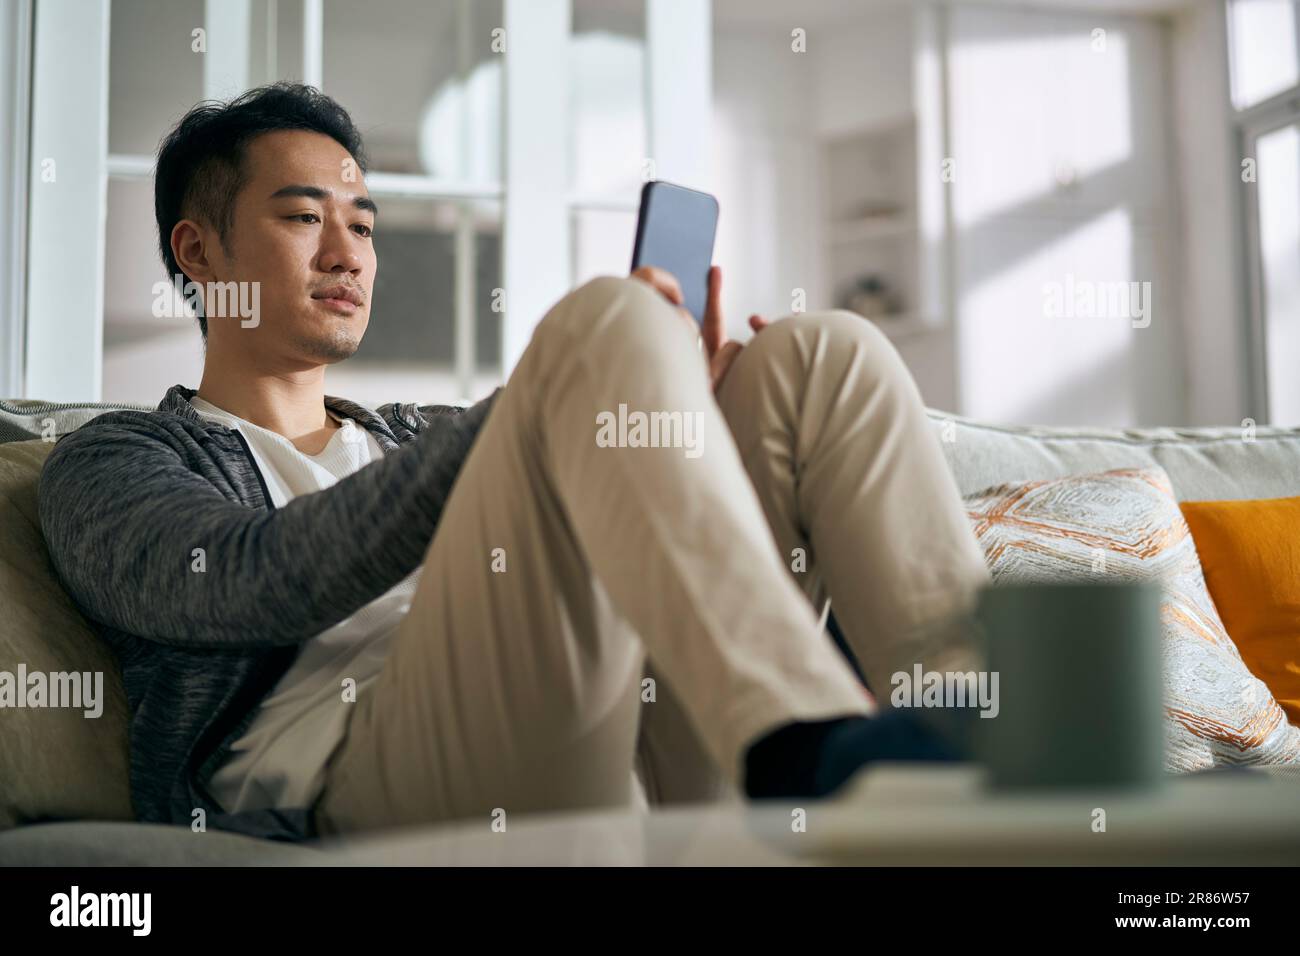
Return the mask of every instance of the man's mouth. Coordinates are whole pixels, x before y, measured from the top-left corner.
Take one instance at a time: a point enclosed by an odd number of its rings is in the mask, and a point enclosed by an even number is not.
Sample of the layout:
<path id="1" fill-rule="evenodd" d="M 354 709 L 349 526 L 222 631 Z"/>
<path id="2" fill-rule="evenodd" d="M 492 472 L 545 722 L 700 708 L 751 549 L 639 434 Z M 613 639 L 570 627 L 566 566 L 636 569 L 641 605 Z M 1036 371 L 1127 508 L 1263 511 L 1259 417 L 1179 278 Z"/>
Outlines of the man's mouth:
<path id="1" fill-rule="evenodd" d="M 326 308 L 342 314 L 351 315 L 363 304 L 363 297 L 360 292 L 348 286 L 337 285 L 320 290 L 312 295 L 313 299 L 320 302 Z"/>

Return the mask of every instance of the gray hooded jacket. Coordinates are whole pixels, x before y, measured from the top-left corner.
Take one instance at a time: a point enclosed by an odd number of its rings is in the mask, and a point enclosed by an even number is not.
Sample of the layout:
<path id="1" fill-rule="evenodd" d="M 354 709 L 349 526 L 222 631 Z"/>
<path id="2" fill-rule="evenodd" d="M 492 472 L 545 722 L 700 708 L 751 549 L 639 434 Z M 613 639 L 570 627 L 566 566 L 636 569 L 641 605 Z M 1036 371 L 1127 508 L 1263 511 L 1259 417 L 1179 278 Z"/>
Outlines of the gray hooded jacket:
<path id="1" fill-rule="evenodd" d="M 130 711 L 130 783 L 135 813 L 143 821 L 191 825 L 196 808 L 204 810 L 208 826 L 271 839 L 296 840 L 316 836 L 310 807 L 290 807 L 226 814 L 206 786 L 255 715 L 260 703 L 292 663 L 304 642 L 344 619 L 409 575 L 423 560 L 454 482 L 498 392 L 468 408 L 390 403 L 375 410 L 328 395 L 325 406 L 367 428 L 386 455 L 320 492 L 299 496 L 277 510 L 242 434 L 202 418 L 189 402 L 196 390 L 175 384 L 155 411 L 106 412 L 60 438 L 43 466 L 38 492 L 40 520 L 55 571 L 73 600 L 115 651 L 122 668 Z M 203 549 L 206 569 L 196 572 L 196 549 Z"/>

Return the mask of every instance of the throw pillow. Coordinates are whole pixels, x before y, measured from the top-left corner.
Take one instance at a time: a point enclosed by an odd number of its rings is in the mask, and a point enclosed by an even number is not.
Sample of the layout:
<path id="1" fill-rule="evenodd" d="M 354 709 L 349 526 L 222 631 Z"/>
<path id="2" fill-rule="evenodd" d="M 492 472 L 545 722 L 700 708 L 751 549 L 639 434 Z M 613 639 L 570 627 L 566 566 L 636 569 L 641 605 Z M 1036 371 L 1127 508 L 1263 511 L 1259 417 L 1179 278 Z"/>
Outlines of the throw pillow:
<path id="1" fill-rule="evenodd" d="M 55 576 L 41 532 L 37 510 L 37 486 L 41 467 L 54 443 L 36 440 L 0 444 L 0 606 L 5 610 L 0 616 L 0 829 L 41 819 L 133 819 L 129 790 L 127 704 L 116 659 L 78 611 Z M 93 708 L 31 706 L 33 702 L 49 703 L 70 695 L 73 687 L 53 675 L 102 674 L 101 696 Z M 100 710 L 99 717 L 86 717 L 87 710 Z M 36 695 L 43 684 L 43 698 Z"/>
<path id="2" fill-rule="evenodd" d="M 1181 506 L 1195 542 L 1208 588 L 1228 633 L 1251 672 L 1264 682 L 1293 723 L 1300 723 L 1300 497 L 1258 500 L 1186 502 Z"/>
<path id="3" fill-rule="evenodd" d="M 1095 578 L 1161 581 L 1165 592 L 1162 610 L 1167 769 L 1190 771 L 1226 764 L 1300 764 L 1300 734 L 1264 684 L 1250 672 L 1225 629 L 1206 588 L 1194 543 L 1165 472 L 1156 467 L 1002 485 L 966 498 L 968 512 L 996 583 L 1069 580 Z"/>

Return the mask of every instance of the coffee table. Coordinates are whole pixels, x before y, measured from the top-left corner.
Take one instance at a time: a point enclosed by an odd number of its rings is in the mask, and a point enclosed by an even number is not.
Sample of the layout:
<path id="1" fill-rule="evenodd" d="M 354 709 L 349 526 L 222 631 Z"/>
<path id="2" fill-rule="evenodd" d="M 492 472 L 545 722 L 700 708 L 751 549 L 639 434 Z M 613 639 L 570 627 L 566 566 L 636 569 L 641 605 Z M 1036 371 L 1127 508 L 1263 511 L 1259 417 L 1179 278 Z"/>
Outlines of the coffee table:
<path id="1" fill-rule="evenodd" d="M 897 765 L 869 767 L 851 782 L 844 795 L 832 801 L 743 803 L 739 801 L 657 808 L 651 814 L 636 808 L 509 818 L 504 832 L 493 831 L 490 820 L 366 837 L 339 838 L 329 859 L 344 865 L 808 866 L 813 865 L 1300 865 L 1300 767 L 1270 772 L 1242 769 L 1172 777 L 1151 792 L 1094 791 L 998 793 L 989 789 L 982 770 L 972 765 Z"/>

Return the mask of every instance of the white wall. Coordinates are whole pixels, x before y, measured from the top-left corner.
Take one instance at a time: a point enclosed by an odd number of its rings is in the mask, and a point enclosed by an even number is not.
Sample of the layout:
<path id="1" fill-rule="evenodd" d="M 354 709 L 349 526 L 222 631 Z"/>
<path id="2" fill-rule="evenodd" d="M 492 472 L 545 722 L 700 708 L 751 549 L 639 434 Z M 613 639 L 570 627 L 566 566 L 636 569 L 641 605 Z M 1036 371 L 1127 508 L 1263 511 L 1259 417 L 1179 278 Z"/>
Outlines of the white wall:
<path id="1" fill-rule="evenodd" d="M 1114 352 L 1091 376 L 1067 374 L 1077 360 L 1059 328 L 1044 338 L 1024 338 L 1023 309 L 1035 307 L 1031 280 L 1016 294 L 1014 272 L 1004 277 L 1000 288 L 973 300 L 971 263 L 1018 244 L 1042 253 L 1066 230 L 1049 215 L 1039 217 L 1032 203 L 980 239 L 959 242 L 955 251 L 962 278 L 958 377 L 965 383 L 958 407 L 965 414 L 1042 421 L 1208 425 L 1239 423 L 1244 417 L 1264 418 L 1251 401 L 1247 302 L 1243 278 L 1238 187 L 1240 158 L 1230 117 L 1225 19 L 1221 0 L 1185 0 L 1160 18 L 1105 17 L 1094 13 L 997 12 L 973 3 L 960 14 L 993 24 L 1008 16 L 1025 28 L 1037 21 L 1049 35 L 1059 27 L 1089 31 L 1101 25 L 1133 34 L 1128 57 L 1133 167 L 1113 179 L 1112 198 L 1136 197 L 1133 224 L 1115 235 L 1129 234 L 1132 277 L 1155 282 L 1156 311 L 1153 329 L 1115 333 Z M 1062 129 L 1048 133 L 1026 115 L 1005 135 L 1017 148 L 996 160 L 1019 172 L 1015 180 L 1025 184 L 1024 166 L 1050 141 L 1068 141 L 1081 120 L 1077 112 L 1062 112 Z M 1031 383 L 1014 378 L 1015 366 L 1047 357 L 1049 371 L 1035 400 Z M 1045 269 L 1084 268 L 1090 254 L 1078 247 L 1052 266 L 1040 261 L 1035 278 Z M 991 366 L 979 343 L 996 329 Z M 1102 347 L 1096 335 L 1087 336 L 1080 354 Z M 1043 77 L 1062 72 L 1059 64 L 1043 63 Z M 1012 100 L 993 103 L 1004 113 L 1017 108 Z M 1033 86 L 1031 70 L 1019 74 L 1022 86 Z M 1052 185 L 1039 167 L 1039 192 Z M 1075 91 L 1097 97 L 1105 87 L 1084 88 Z M 1105 268 L 1105 260 L 1092 259 L 1094 269 Z M 1003 356 L 1022 356 L 1002 367 Z"/>
<path id="2" fill-rule="evenodd" d="M 995 421 L 1106 425 L 1184 423 L 1182 298 L 1177 270 L 1180 247 L 1168 130 L 1164 31 L 1156 20 L 961 6 L 953 9 L 949 29 L 951 148 L 957 166 L 953 194 L 959 413 Z M 1118 310 L 1096 315 L 1053 316 L 1047 298 L 1049 288 L 1070 289 L 1070 283 L 1092 283 L 1097 291 L 1114 282 L 1150 284 L 1150 320 Z M 1103 47 L 1093 46 L 1097 29 L 1105 30 Z"/>
<path id="3" fill-rule="evenodd" d="M 754 311 L 772 318 L 789 313 L 792 288 L 806 289 L 808 309 L 833 308 L 823 238 L 823 171 L 818 139 L 895 121 L 912 113 L 912 14 L 909 4 L 875 5 L 868 12 L 846 5 L 853 15 L 840 22 L 813 22 L 806 26 L 806 53 L 792 51 L 790 31 L 800 16 L 772 22 L 738 24 L 715 18 L 714 69 L 713 184 L 722 205 L 715 259 L 724 269 L 724 299 L 732 335 L 747 338 L 746 318 Z M 955 391 L 950 330 L 904 337 L 895 342 L 930 406 L 954 408 Z"/>
<path id="4" fill-rule="evenodd" d="M 896 344 L 930 405 L 972 415 L 1023 421 L 1112 424 L 1202 424 L 1238 422 L 1248 414 L 1245 315 L 1240 272 L 1232 131 L 1226 107 L 1226 58 L 1220 0 L 1191 0 L 1161 8 L 1165 16 L 1125 16 L 1097 10 L 1081 0 L 1049 10 L 975 3 L 955 3 L 959 39 L 988 44 L 1005 62 L 981 65 L 955 91 L 962 113 L 953 119 L 963 152 L 1006 175 L 955 184 L 967 214 L 954 243 L 955 328 L 899 338 Z M 718 258 L 728 270 L 729 315 L 738 327 L 751 310 L 772 313 L 793 284 L 810 288 L 809 308 L 831 305 L 824 272 L 818 209 L 823 176 L 812 138 L 889 121 L 912 109 L 911 5 L 877 3 L 824 8 L 825 17 L 775 16 L 742 24 L 715 22 L 715 185 L 723 199 Z M 1152 327 L 1088 326 L 1045 319 L 1043 285 L 1070 273 L 1100 281 L 1151 281 Z M 1096 26 L 1112 30 L 1110 59 L 1063 64 L 1061 43 L 1068 37 L 1089 39 Z M 803 61 L 789 52 L 789 28 L 808 19 L 808 49 Z M 1059 186 L 1057 163 L 1075 166 L 1076 185 Z"/>
<path id="5" fill-rule="evenodd" d="M 815 104 L 817 128 L 824 135 L 848 132 L 868 126 L 884 125 L 908 117 L 912 111 L 912 11 L 910 5 L 879 6 L 864 17 L 860 15 L 841 24 L 814 30 L 811 37 L 817 68 L 817 96 Z"/>
<path id="6" fill-rule="evenodd" d="M 911 4 L 878 4 L 865 14 L 857 10 L 853 19 L 819 30 L 821 41 L 816 51 L 816 120 L 818 135 L 833 136 L 867 128 L 885 126 L 915 115 L 917 109 L 914 60 L 914 12 Z M 894 338 L 894 345 L 916 381 L 925 404 L 938 409 L 954 410 L 958 401 L 952 327 L 946 326 L 932 330 L 916 331 Z M 926 106 L 937 111 L 938 103 Z"/>
<path id="7" fill-rule="evenodd" d="M 712 184 L 721 205 L 714 261 L 723 268 L 724 300 L 731 335 L 748 339 L 747 320 L 752 312 L 775 318 L 791 312 L 791 289 L 805 288 L 810 310 L 828 305 L 823 288 L 817 189 L 818 178 L 814 118 L 809 106 L 815 94 L 816 58 L 791 51 L 788 31 L 730 27 L 715 20 Z"/>
<path id="8" fill-rule="evenodd" d="M 1173 98 L 1183 250 L 1184 327 L 1188 390 L 1187 420 L 1191 424 L 1238 424 L 1247 416 L 1263 422 L 1262 409 L 1251 408 L 1247 367 L 1247 316 L 1241 267 L 1237 199 L 1240 169 L 1229 111 L 1229 90 L 1225 18 L 1220 0 L 1198 0 L 1171 20 Z"/>

